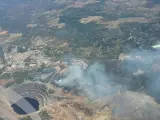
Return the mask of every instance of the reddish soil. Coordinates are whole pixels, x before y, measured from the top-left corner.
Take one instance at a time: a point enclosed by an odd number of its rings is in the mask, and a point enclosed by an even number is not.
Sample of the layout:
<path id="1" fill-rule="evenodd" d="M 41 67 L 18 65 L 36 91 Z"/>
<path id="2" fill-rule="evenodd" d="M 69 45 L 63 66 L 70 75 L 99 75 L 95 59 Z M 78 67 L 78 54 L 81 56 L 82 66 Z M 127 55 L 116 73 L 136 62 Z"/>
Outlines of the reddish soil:
<path id="1" fill-rule="evenodd" d="M 7 84 L 8 83 L 15 82 L 15 80 L 0 80 L 0 85 L 3 86 Z"/>

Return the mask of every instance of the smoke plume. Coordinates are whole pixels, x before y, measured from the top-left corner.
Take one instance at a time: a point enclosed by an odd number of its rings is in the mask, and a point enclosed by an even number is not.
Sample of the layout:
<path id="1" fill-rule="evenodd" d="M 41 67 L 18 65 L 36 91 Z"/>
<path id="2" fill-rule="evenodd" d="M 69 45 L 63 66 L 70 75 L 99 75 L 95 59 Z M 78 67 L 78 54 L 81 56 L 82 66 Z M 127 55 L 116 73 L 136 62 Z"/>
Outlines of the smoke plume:
<path id="1" fill-rule="evenodd" d="M 97 63 L 91 65 L 85 70 L 80 67 L 81 66 L 76 65 L 70 66 L 67 77 L 58 81 L 57 80 L 57 84 L 62 87 L 66 87 L 72 89 L 77 89 L 77 91 L 80 91 L 80 94 L 90 97 L 93 99 L 96 98 L 106 97 L 105 101 L 105 105 L 106 104 L 111 106 L 113 116 L 117 119 L 134 120 L 160 120 L 160 108 L 156 102 L 160 102 L 160 96 L 159 98 L 160 90 L 159 86 L 160 84 L 160 57 L 158 52 L 154 51 L 150 52 L 142 51 L 138 51 L 125 55 L 120 66 L 120 70 L 125 72 L 124 80 L 113 73 L 112 75 L 106 73 L 104 65 Z"/>
<path id="2" fill-rule="evenodd" d="M 118 84 L 111 79 L 111 76 L 107 75 L 105 71 L 105 69 L 103 65 L 98 63 L 94 63 L 96 64 L 93 64 L 88 68 L 85 71 L 79 66 L 78 65 L 72 66 L 69 67 L 69 72 L 67 77 L 63 79 L 58 81 L 57 83 L 59 86 L 73 88 L 80 89 L 78 90 L 83 91 L 82 94 L 86 95 L 93 98 L 97 97 L 101 97 L 111 95 L 118 92 L 126 89 L 125 86 Z"/>
<path id="3" fill-rule="evenodd" d="M 158 103 L 160 100 L 159 93 L 160 95 L 160 90 L 158 86 L 160 85 L 160 51 L 156 50 L 158 51 L 137 51 L 133 52 L 126 56 L 121 67 L 122 69 L 123 70 L 128 72 L 126 73 L 130 73 L 132 74 L 132 78 L 130 82 L 130 86 L 133 88 L 137 88 L 134 90 L 137 90 L 143 87 L 144 88 L 143 91 L 147 94 L 151 96 L 157 100 Z"/>
<path id="4" fill-rule="evenodd" d="M 160 97 L 158 97 L 159 92 L 160 94 L 160 89 L 158 89 L 157 85 L 159 85 L 160 81 L 159 75 L 160 71 L 160 58 L 159 51 L 135 51 L 126 55 L 124 58 L 120 67 L 122 72 L 123 71 L 127 73 L 125 73 L 128 77 L 128 73 L 130 76 L 126 82 L 126 84 L 124 84 L 124 80 L 119 78 L 118 77 L 118 76 L 115 77 L 114 73 L 111 75 L 106 73 L 104 65 L 99 63 L 95 63 L 91 65 L 85 70 L 80 67 L 82 66 L 74 65 L 70 66 L 69 68 L 67 77 L 58 81 L 57 82 L 58 85 L 62 87 L 66 87 L 70 89 L 76 89 L 80 92 L 81 96 L 82 94 L 90 97 L 96 98 L 94 97 L 101 97 L 115 94 L 119 91 L 123 91 L 130 90 L 141 92 L 142 91 L 151 96 L 155 98 L 157 101 L 160 100 Z"/>

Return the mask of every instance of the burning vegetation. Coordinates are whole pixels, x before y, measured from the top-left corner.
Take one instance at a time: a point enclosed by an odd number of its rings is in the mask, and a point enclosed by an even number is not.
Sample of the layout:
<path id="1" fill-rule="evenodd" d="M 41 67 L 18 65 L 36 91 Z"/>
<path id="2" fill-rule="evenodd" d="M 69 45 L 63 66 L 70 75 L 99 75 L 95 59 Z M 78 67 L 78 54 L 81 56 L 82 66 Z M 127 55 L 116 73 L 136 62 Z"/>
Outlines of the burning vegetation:
<path id="1" fill-rule="evenodd" d="M 0 49 L 0 85 L 5 87 L 10 90 L 17 92 L 22 98 L 14 102 L 10 102 L 1 92 L 0 104 L 0 108 L 10 111 L 18 118 L 24 120 L 31 120 L 30 116 L 38 114 L 43 120 L 160 120 L 160 109 L 159 105 L 160 101 L 160 90 L 159 86 L 160 82 L 160 66 L 159 45 L 154 45 L 159 43 L 160 35 L 160 24 L 159 4 L 154 5 L 156 0 L 151 1 L 145 0 L 54 0 L 42 0 L 40 3 L 39 0 L 23 1 L 19 4 L 14 1 L 2 0 L 0 4 L 1 11 L 0 18 L 0 42 L 2 47 Z M 24 99 L 36 110 L 32 110 L 27 113 L 19 107 L 28 108 L 23 104 L 18 106 Z M 16 3 L 10 8 L 11 3 Z M 5 117 L 1 115 L 5 112 L 0 112 L 0 116 Z M 14 117 L 7 116 L 12 120 Z"/>

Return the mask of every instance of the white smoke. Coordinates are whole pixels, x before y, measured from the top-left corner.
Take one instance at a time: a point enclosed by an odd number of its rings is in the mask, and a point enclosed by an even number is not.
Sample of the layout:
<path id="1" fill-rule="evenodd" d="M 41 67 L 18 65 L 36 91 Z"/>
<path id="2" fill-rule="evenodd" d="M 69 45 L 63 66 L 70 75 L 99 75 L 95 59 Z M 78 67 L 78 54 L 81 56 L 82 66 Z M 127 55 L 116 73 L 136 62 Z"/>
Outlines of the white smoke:
<path id="1" fill-rule="evenodd" d="M 106 74 L 105 69 L 103 65 L 98 63 L 94 63 L 96 64 L 91 65 L 88 69 L 84 71 L 81 67 L 77 65 L 69 67 L 69 72 L 67 77 L 57 82 L 58 85 L 62 87 L 66 87 L 75 88 L 83 91 L 83 95 L 84 94 L 88 96 L 93 98 L 97 97 L 101 97 L 109 95 L 111 95 L 118 92 L 120 90 L 124 90 L 126 89 L 125 86 L 123 86 L 114 82 L 109 75 Z"/>
<path id="2" fill-rule="evenodd" d="M 160 90 L 158 86 L 160 85 L 160 51 L 158 50 L 156 51 L 136 51 L 129 54 L 125 58 L 121 67 L 123 70 L 129 72 L 127 73 L 132 73 L 133 77 L 135 75 L 135 78 L 130 82 L 134 83 L 134 86 L 138 86 L 138 82 L 142 85 L 138 87 L 144 86 L 144 91 L 148 94 L 154 98 L 158 101 L 160 101 L 160 96 L 159 98 Z M 135 83 L 136 81 L 137 78 L 138 80 L 137 84 Z M 134 74 L 136 73 L 140 73 L 138 74 Z"/>

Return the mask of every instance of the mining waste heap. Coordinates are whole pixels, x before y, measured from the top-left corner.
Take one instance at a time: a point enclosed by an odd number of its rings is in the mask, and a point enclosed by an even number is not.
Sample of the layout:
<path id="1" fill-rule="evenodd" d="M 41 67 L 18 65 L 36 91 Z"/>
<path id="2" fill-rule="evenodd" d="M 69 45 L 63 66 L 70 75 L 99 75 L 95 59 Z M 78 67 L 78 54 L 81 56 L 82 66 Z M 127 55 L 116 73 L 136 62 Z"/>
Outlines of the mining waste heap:
<path id="1" fill-rule="evenodd" d="M 10 101 L 11 106 L 16 113 L 20 115 L 25 115 L 36 112 L 37 110 L 38 112 L 40 108 L 46 104 L 49 97 L 49 95 L 47 91 L 47 87 L 44 85 L 39 83 L 33 82 L 29 83 L 26 83 L 22 84 L 17 87 L 12 89 L 12 91 L 16 92 L 20 97 L 21 98 L 18 98 L 16 102 L 12 103 L 14 102 Z M 27 112 L 22 109 L 25 108 L 25 104 L 27 104 L 24 102 L 28 102 L 31 106 L 32 104 L 31 108 L 32 107 L 35 109 L 30 109 L 29 107 L 29 110 Z"/>
<path id="2" fill-rule="evenodd" d="M 22 84 L 19 86 L 13 89 L 13 90 L 23 97 L 26 98 L 26 97 L 31 98 L 36 100 L 41 104 L 39 105 L 44 105 L 46 103 L 49 96 L 49 94 L 47 92 L 47 87 L 44 85 L 39 83 L 33 82 L 29 83 L 26 83 Z"/>

